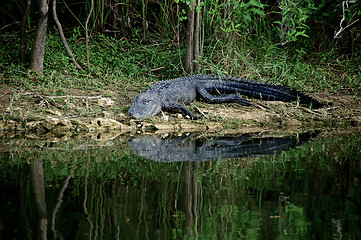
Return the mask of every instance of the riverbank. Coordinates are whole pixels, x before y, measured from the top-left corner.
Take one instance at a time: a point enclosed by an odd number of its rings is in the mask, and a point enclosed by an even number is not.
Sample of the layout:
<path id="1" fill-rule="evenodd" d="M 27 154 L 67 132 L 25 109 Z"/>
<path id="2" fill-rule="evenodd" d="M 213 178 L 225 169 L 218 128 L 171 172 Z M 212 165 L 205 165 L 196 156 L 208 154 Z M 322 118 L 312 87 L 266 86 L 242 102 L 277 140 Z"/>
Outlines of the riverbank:
<path id="1" fill-rule="evenodd" d="M 312 93 L 311 96 L 327 104 L 323 109 L 312 109 L 292 103 L 252 100 L 257 107 L 246 107 L 235 104 L 209 104 L 202 102 L 193 103 L 189 108 L 193 112 L 202 117 L 201 120 L 194 121 L 190 120 L 178 113 L 170 113 L 166 112 L 158 116 L 140 122 L 128 117 L 127 110 L 135 93 L 109 90 L 100 91 L 73 89 L 62 89 L 62 95 L 50 95 L 35 91 L 23 89 L 6 84 L 0 84 L 0 111 L 2 115 L 0 122 L 0 135 L 7 136 L 22 133 L 32 133 L 38 135 L 50 134 L 58 136 L 88 132 L 100 132 L 115 131 L 136 133 L 143 132 L 168 132 L 219 131 L 223 129 L 238 130 L 245 128 L 276 129 L 283 128 L 287 129 L 308 128 L 326 128 L 356 126 L 361 126 L 361 99 L 353 94 L 348 92 L 331 93 L 326 91 Z"/>

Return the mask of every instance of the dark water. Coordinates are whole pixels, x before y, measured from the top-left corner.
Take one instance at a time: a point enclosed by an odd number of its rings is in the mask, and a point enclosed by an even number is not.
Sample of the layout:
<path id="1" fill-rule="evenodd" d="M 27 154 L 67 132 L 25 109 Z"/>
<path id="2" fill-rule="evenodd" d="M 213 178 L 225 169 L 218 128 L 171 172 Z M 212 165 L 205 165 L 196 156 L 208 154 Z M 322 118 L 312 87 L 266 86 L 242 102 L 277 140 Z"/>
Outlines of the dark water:
<path id="1" fill-rule="evenodd" d="M 248 134 L 229 136 L 197 134 L 142 136 L 129 138 L 119 137 L 108 141 L 79 139 L 66 141 L 32 141 L 29 137 L 24 139 L 3 139 L 0 156 L 0 239 L 361 239 L 361 142 L 360 131 L 340 131 L 334 132 L 278 133 Z"/>

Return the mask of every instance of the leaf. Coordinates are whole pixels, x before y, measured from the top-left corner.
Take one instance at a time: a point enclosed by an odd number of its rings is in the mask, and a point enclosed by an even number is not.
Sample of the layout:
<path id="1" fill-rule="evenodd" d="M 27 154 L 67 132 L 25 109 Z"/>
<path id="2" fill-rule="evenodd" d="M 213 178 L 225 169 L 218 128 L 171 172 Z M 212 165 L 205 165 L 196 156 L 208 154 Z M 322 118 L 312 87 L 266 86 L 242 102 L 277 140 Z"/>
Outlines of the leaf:
<path id="1" fill-rule="evenodd" d="M 262 3 L 260 1 L 256 0 L 250 0 L 248 4 L 252 6 L 259 7 L 259 8 L 263 8 L 264 7 Z"/>
<path id="2" fill-rule="evenodd" d="M 252 8 L 251 11 L 256 14 L 260 16 L 263 16 L 265 14 L 263 10 L 256 8 Z"/>
<path id="3" fill-rule="evenodd" d="M 240 23 L 238 24 L 236 24 L 235 27 L 237 29 L 241 27 L 243 25 Z"/>
<path id="4" fill-rule="evenodd" d="M 248 14 L 244 14 L 243 17 L 244 22 L 248 22 L 252 20 L 251 16 Z"/>

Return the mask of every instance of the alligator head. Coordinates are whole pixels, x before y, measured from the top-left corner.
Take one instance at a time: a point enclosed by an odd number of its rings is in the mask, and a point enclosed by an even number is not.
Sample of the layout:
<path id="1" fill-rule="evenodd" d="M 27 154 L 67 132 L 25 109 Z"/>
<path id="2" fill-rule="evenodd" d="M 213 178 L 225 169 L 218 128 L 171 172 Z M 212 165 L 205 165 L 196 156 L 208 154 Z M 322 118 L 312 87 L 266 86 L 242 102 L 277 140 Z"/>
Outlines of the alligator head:
<path id="1" fill-rule="evenodd" d="M 156 115 L 161 111 L 162 107 L 161 101 L 160 101 L 158 97 L 154 94 L 150 92 L 146 91 L 137 95 L 133 100 L 131 105 L 129 111 L 128 110 L 130 116 L 136 118 L 136 119 L 145 118 Z"/>

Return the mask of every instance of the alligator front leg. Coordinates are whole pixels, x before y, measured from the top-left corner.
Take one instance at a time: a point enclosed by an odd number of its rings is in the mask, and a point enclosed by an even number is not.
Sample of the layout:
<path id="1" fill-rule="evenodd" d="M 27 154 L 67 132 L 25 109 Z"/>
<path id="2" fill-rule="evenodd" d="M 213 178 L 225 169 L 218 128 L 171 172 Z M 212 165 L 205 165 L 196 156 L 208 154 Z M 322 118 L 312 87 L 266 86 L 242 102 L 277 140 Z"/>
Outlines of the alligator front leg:
<path id="1" fill-rule="evenodd" d="M 201 97 L 208 102 L 213 103 L 237 103 L 241 105 L 248 106 L 253 106 L 253 104 L 240 96 L 236 94 L 225 94 L 218 96 L 214 96 L 209 93 L 205 88 L 199 87 L 198 86 L 197 90 Z"/>
<path id="2" fill-rule="evenodd" d="M 164 108 L 171 110 L 180 110 L 184 112 L 185 114 L 189 116 L 191 120 L 196 120 L 200 118 L 190 112 L 185 106 L 181 104 L 169 103 L 164 105 Z"/>

